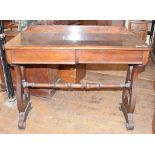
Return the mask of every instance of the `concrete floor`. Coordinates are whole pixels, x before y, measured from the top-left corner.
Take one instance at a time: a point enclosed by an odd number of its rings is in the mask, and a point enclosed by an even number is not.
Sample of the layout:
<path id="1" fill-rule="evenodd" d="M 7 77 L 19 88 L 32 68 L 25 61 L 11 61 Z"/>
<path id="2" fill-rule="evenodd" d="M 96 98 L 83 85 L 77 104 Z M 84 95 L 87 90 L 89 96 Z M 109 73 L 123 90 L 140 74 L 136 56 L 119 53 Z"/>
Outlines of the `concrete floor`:
<path id="1" fill-rule="evenodd" d="M 147 66 L 145 71 L 140 75 L 138 80 L 137 99 L 137 103 L 134 116 L 135 123 L 135 127 L 134 131 L 130 132 L 126 130 L 125 124 L 125 120 L 123 114 L 119 111 L 118 107 L 121 102 L 121 91 L 57 91 L 55 95 L 51 98 L 44 98 L 32 96 L 31 99 L 33 108 L 30 112 L 27 121 L 27 127 L 24 131 L 18 130 L 17 126 L 18 116 L 18 112 L 16 106 L 10 108 L 6 105 L 7 97 L 5 92 L 0 92 L 0 133 L 66 133 L 100 133 L 98 134 L 105 133 L 152 133 L 152 120 L 154 109 L 155 100 L 155 96 L 153 87 L 155 74 L 155 67 L 150 61 Z M 101 65 L 97 66 L 93 65 L 90 65 L 86 67 L 88 69 L 86 78 L 82 81 L 92 82 L 96 81 L 101 82 L 124 82 L 126 71 L 125 73 L 126 66 L 106 65 Z"/>

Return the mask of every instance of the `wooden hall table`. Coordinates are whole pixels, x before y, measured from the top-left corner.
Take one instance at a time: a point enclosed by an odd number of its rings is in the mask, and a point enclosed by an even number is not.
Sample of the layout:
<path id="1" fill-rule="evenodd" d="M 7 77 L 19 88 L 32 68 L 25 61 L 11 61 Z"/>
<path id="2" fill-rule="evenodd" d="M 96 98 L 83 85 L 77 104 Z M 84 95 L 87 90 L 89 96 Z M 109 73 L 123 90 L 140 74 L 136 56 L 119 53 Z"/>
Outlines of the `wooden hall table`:
<path id="1" fill-rule="evenodd" d="M 125 27 L 103 26 L 51 26 L 47 25 L 41 26 L 37 26 L 31 26 L 25 31 L 20 33 L 13 39 L 8 42 L 5 47 L 6 49 L 6 53 L 7 61 L 10 66 L 13 66 L 16 72 L 16 79 L 17 104 L 19 112 L 19 120 L 18 125 L 19 129 L 25 129 L 26 125 L 26 121 L 27 115 L 31 107 L 30 96 L 29 90 L 32 88 L 62 89 L 92 89 L 115 88 L 123 90 L 122 96 L 122 100 L 121 109 L 123 111 L 126 121 L 126 126 L 129 131 L 134 129 L 133 117 L 133 113 L 135 108 L 136 100 L 136 81 L 137 76 L 144 68 L 148 60 L 149 54 L 151 48 L 143 41 L 138 38 L 132 33 L 128 31 Z M 66 64 L 70 65 L 77 64 L 128 64 L 128 69 L 126 79 L 123 84 L 114 84 L 92 83 L 35 83 L 27 81 L 25 77 L 24 68 L 27 65 L 33 65 L 40 64 L 62 65 Z"/>

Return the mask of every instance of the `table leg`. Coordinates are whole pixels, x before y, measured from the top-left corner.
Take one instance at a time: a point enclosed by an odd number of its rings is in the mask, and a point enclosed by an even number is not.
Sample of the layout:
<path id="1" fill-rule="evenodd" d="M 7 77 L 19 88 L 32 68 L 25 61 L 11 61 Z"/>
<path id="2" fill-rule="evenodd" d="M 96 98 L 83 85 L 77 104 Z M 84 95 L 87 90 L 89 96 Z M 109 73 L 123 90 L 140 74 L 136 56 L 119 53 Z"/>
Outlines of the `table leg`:
<path id="1" fill-rule="evenodd" d="M 17 105 L 19 113 L 19 117 L 18 126 L 19 129 L 25 129 L 26 127 L 26 122 L 27 116 L 31 107 L 30 95 L 29 90 L 28 88 L 23 88 L 22 84 L 22 80 L 25 80 L 24 68 L 22 65 L 22 67 L 17 65 L 16 67 L 15 65 L 16 79 L 16 87 L 17 101 Z"/>
<path id="2" fill-rule="evenodd" d="M 129 65 L 128 68 L 126 79 L 126 83 L 131 83 L 131 87 L 129 88 L 125 88 L 123 89 L 122 98 L 121 110 L 122 110 L 126 120 L 126 126 L 128 130 L 133 130 L 134 128 L 133 114 L 134 112 L 136 101 L 136 80 L 139 73 L 144 70 L 144 66 L 140 65 Z"/>

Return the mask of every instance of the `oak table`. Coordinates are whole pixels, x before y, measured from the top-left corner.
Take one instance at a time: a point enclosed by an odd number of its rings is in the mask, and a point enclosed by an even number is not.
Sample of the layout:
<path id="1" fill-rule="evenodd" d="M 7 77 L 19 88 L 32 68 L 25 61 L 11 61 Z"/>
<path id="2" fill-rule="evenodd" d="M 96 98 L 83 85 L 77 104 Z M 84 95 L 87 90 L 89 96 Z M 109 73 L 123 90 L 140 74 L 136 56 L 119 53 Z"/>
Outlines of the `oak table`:
<path id="1" fill-rule="evenodd" d="M 11 40 L 5 45 L 7 61 L 10 66 L 13 66 L 16 72 L 16 83 L 17 105 L 19 112 L 19 118 L 18 125 L 19 129 L 25 129 L 26 125 L 26 120 L 28 113 L 31 108 L 30 93 L 30 89 L 38 88 L 55 89 L 80 89 L 85 90 L 92 89 L 101 89 L 105 88 L 112 89 L 122 89 L 122 103 L 120 107 L 124 114 L 126 121 L 126 126 L 129 131 L 134 129 L 133 115 L 135 107 L 136 101 L 136 79 L 138 74 L 143 71 L 148 59 L 151 48 L 143 41 L 136 37 L 133 33 L 128 31 L 125 27 L 105 26 L 64 26 L 60 25 L 54 26 L 44 25 L 38 25 L 36 26 L 30 26 L 26 31 L 19 33 L 16 37 Z M 91 64 L 127 64 L 128 68 L 125 82 L 120 84 L 114 83 L 107 84 L 103 83 L 40 83 L 30 82 L 25 78 L 25 74 L 24 69 L 26 65 L 34 65 L 38 65 L 60 65 Z"/>

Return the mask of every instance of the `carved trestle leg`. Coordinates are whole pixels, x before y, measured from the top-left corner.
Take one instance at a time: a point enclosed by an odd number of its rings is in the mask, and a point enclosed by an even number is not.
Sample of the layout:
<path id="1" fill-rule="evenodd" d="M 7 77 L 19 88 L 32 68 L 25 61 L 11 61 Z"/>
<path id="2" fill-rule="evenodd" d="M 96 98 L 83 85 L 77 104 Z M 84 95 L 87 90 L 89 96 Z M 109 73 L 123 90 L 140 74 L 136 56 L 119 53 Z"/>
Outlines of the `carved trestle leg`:
<path id="1" fill-rule="evenodd" d="M 128 68 L 126 79 L 126 83 L 130 82 L 131 84 L 130 88 L 125 88 L 123 89 L 122 98 L 121 110 L 122 110 L 126 120 L 126 126 L 128 130 L 133 130 L 134 128 L 133 114 L 135 109 L 136 99 L 136 80 L 139 73 L 144 70 L 144 66 L 140 65 L 129 65 Z"/>
<path id="2" fill-rule="evenodd" d="M 19 113 L 19 117 L 18 126 L 19 129 L 25 129 L 26 127 L 26 122 L 27 116 L 31 107 L 30 95 L 29 90 L 28 88 L 23 88 L 22 83 L 23 80 L 25 80 L 25 76 L 24 67 L 22 66 L 17 66 L 19 65 L 15 66 L 16 76 L 16 87 L 17 101 L 17 105 Z"/>

